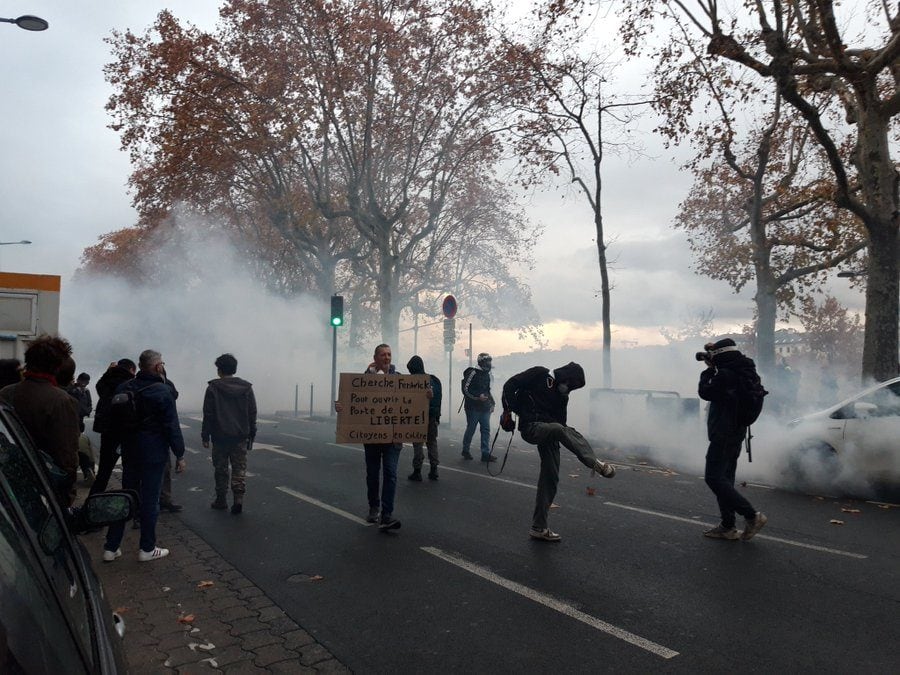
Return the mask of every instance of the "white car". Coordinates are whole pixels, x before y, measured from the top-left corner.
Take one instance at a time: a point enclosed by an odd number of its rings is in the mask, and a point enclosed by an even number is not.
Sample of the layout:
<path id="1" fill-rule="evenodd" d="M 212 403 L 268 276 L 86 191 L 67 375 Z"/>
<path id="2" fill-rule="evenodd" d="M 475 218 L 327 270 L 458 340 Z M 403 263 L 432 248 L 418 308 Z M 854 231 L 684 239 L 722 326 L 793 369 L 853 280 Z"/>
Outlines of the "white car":
<path id="1" fill-rule="evenodd" d="M 806 487 L 839 487 L 849 491 L 872 494 L 870 488 L 900 491 L 900 376 L 873 386 L 824 410 L 806 415 L 790 422 L 788 436 L 790 448 L 789 472 Z"/>

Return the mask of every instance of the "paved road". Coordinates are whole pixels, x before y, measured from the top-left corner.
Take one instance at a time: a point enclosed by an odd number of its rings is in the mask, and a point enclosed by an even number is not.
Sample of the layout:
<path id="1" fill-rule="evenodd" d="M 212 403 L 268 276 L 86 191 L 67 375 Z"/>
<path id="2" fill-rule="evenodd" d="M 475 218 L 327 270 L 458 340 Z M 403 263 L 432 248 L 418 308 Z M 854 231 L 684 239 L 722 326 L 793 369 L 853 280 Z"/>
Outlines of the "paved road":
<path id="1" fill-rule="evenodd" d="M 612 481 L 593 477 L 564 450 L 560 488 L 550 525 L 564 536 L 559 545 L 532 541 L 527 538 L 539 460 L 533 449 L 517 439 L 502 477 L 490 478 L 480 464 L 459 459 L 459 429 L 441 438 L 441 479 L 436 483 L 406 481 L 412 450 L 403 450 L 395 516 L 404 522 L 397 534 L 383 534 L 363 521 L 366 508 L 362 447 L 334 444 L 333 424 L 301 420 L 270 420 L 262 425 L 252 454 L 245 511 L 240 517 L 210 509 L 213 469 L 199 443 L 199 419 L 183 413 L 186 440 L 192 451 L 189 472 L 177 479 L 176 494 L 186 507 L 180 517 L 338 658 L 356 672 L 727 672 L 897 672 L 900 618 L 900 508 L 791 494 L 758 486 L 745 488 L 750 499 L 771 518 L 768 527 L 751 543 L 702 539 L 701 530 L 718 522 L 714 499 L 697 475 L 679 475 L 614 457 L 620 472 Z"/>

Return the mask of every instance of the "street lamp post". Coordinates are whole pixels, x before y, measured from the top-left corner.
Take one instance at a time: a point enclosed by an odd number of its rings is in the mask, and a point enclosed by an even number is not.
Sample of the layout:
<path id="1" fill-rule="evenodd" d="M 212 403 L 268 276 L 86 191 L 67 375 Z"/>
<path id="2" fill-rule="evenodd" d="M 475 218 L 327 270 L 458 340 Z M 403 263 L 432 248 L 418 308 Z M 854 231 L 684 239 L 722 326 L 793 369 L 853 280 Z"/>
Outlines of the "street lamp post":
<path id="1" fill-rule="evenodd" d="M 0 241 L 0 246 L 7 245 L 30 245 L 32 242 L 29 240 L 21 240 L 19 241 Z"/>
<path id="2" fill-rule="evenodd" d="M 45 20 L 39 17 L 31 15 L 25 15 L 14 18 L 4 18 L 0 17 L 0 22 L 10 23 L 15 24 L 24 30 L 33 31 L 44 31 L 49 27 L 49 23 Z"/>

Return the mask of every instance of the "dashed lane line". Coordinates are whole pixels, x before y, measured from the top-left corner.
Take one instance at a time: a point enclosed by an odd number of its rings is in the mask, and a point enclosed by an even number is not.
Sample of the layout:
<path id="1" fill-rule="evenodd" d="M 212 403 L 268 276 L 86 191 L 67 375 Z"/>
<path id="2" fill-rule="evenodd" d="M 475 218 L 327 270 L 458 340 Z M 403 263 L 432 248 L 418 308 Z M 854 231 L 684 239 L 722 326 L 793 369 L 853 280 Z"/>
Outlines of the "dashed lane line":
<path id="1" fill-rule="evenodd" d="M 263 450 L 290 457 L 296 459 L 306 459 L 306 456 L 283 450 L 280 446 L 262 443 L 254 443 L 253 450 Z"/>
<path id="2" fill-rule="evenodd" d="M 296 491 L 290 488 L 283 486 L 277 486 L 276 489 L 285 493 L 298 499 L 319 507 L 356 523 L 367 527 L 371 524 L 364 519 L 336 507 L 330 505 L 308 495 Z"/>
<path id="3" fill-rule="evenodd" d="M 496 574 L 488 569 L 447 553 L 437 548 L 425 546 L 422 550 L 461 569 L 546 607 L 585 624 L 615 638 L 626 642 L 665 659 L 670 659 L 680 654 L 678 652 L 663 646 L 576 609 L 573 605 Z"/>
<path id="4" fill-rule="evenodd" d="M 831 554 L 844 556 L 857 559 L 868 559 L 867 555 L 830 548 L 787 539 L 762 534 L 758 534 L 754 537 L 758 539 L 763 539 L 793 546 L 817 551 Z M 610 506 L 648 515 L 654 516 L 685 523 L 713 528 L 715 524 L 678 516 L 632 506 L 606 501 L 604 505 Z"/>

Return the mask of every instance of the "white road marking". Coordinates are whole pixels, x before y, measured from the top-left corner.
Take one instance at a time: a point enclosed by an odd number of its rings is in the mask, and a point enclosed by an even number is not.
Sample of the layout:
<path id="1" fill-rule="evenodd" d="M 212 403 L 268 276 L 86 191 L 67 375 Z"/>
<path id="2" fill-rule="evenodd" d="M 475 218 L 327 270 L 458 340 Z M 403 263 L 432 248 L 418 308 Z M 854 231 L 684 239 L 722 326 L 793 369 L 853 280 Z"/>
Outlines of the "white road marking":
<path id="1" fill-rule="evenodd" d="M 868 559 L 867 555 L 840 550 L 767 535 L 757 534 L 754 538 L 767 540 L 807 549 L 859 559 Z M 627 510 L 677 521 L 707 527 L 714 527 L 716 523 L 710 523 L 631 506 L 612 502 L 604 502 L 605 505 L 621 508 Z"/>
<path id="2" fill-rule="evenodd" d="M 198 416 L 186 416 L 187 419 L 189 419 L 197 421 L 202 422 L 202 417 Z"/>
<path id="3" fill-rule="evenodd" d="M 335 514 L 345 518 L 355 523 L 368 527 L 370 524 L 364 519 L 320 501 L 317 499 L 284 486 L 278 486 L 275 488 L 298 499 L 309 503 L 329 511 Z"/>
<path id="4" fill-rule="evenodd" d="M 276 425 L 280 423 L 280 421 L 278 420 L 270 420 L 259 418 L 257 420 L 257 424 L 272 424 Z"/>
<path id="5" fill-rule="evenodd" d="M 183 429 L 188 429 L 192 428 L 188 425 L 184 425 L 186 424 L 179 423 L 180 428 Z"/>
<path id="6" fill-rule="evenodd" d="M 283 455 L 297 459 L 306 459 L 306 456 L 291 452 L 281 449 L 281 446 L 262 443 L 254 443 L 253 450 L 264 450 Z"/>
<path id="7" fill-rule="evenodd" d="M 433 547 L 421 547 L 422 550 L 464 570 L 553 610 L 583 623 L 602 632 L 652 653 L 665 659 L 671 659 L 680 653 L 646 639 L 580 611 L 570 604 L 513 581 L 500 576 L 488 569 L 451 555 Z"/>
<path id="8" fill-rule="evenodd" d="M 197 449 L 185 447 L 186 451 L 193 454 L 201 454 L 201 451 Z"/>
<path id="9" fill-rule="evenodd" d="M 297 439 L 309 441 L 310 440 L 312 440 L 308 437 L 302 436 L 294 434 L 284 433 L 285 432 L 280 432 L 279 431 L 280 435 Z"/>

